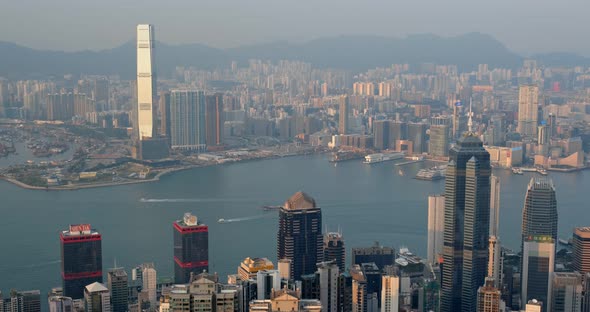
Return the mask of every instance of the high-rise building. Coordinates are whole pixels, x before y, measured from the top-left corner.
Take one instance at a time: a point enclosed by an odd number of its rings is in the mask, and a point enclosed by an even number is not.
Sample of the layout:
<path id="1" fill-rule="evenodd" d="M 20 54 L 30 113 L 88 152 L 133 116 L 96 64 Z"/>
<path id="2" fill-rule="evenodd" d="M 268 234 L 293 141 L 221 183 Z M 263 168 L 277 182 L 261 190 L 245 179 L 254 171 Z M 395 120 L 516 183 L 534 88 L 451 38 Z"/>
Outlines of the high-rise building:
<path id="1" fill-rule="evenodd" d="M 490 204 L 490 217 L 489 236 L 499 236 L 499 226 L 500 204 L 500 181 L 498 177 L 494 175 L 491 175 L 490 180 L 491 189 Z"/>
<path id="2" fill-rule="evenodd" d="M 316 273 L 319 277 L 319 298 L 322 305 L 322 311 L 329 312 L 337 312 L 338 306 L 338 288 L 339 268 L 335 262 L 322 262 L 317 264 L 317 273 Z"/>
<path id="3" fill-rule="evenodd" d="M 551 275 L 554 271 L 555 251 L 555 242 L 550 235 L 530 235 L 524 239 L 523 249 L 521 279 L 521 302 L 527 302 L 533 299 L 540 300 L 543 304 L 543 311 L 546 311 L 551 301 Z"/>
<path id="4" fill-rule="evenodd" d="M 500 312 L 501 295 L 501 291 L 495 287 L 493 279 L 489 277 L 485 279 L 485 285 L 480 287 L 478 290 L 477 305 L 477 312 Z"/>
<path id="5" fill-rule="evenodd" d="M 137 119 L 138 138 L 141 140 L 153 138 L 155 131 L 154 122 L 155 117 L 154 110 L 154 99 L 157 91 L 156 84 L 155 55 L 155 39 L 154 26 L 147 24 L 141 24 L 137 26 Z"/>
<path id="6" fill-rule="evenodd" d="M 557 226 L 558 222 L 557 205 L 555 188 L 551 179 L 543 178 L 532 178 L 529 183 L 525 198 L 523 213 L 522 228 L 522 237 L 523 243 L 529 236 L 547 235 L 551 237 L 553 241 L 557 241 Z"/>
<path id="7" fill-rule="evenodd" d="M 279 271 L 275 270 L 261 270 L 257 272 L 256 282 L 257 280 L 257 295 L 259 300 L 270 299 L 272 294 L 273 290 L 276 291 L 280 290 L 281 286 L 281 279 Z"/>
<path id="8" fill-rule="evenodd" d="M 500 272 L 501 266 L 501 244 L 499 239 L 495 236 L 489 236 L 488 258 L 487 275 L 489 278 L 493 279 L 494 287 L 499 288 L 501 283 L 500 279 L 502 276 L 502 272 Z"/>
<path id="9" fill-rule="evenodd" d="M 74 115 L 74 93 L 57 93 L 47 95 L 46 102 L 46 106 L 47 110 L 46 115 L 48 120 L 53 120 L 66 121 L 70 120 Z"/>
<path id="10" fill-rule="evenodd" d="M 266 258 L 252 258 L 248 257 L 243 260 L 238 268 L 238 272 L 237 272 L 239 276 L 242 280 L 255 279 L 258 271 L 265 270 L 275 270 L 274 266 L 272 262 Z"/>
<path id="11" fill-rule="evenodd" d="M 378 242 L 374 242 L 376 243 L 370 247 L 352 248 L 352 265 L 360 265 L 364 263 L 375 263 L 380 270 L 383 270 L 386 266 L 393 265 L 395 261 L 395 250 L 390 247 L 381 246 Z"/>
<path id="12" fill-rule="evenodd" d="M 160 118 L 160 135 L 164 137 L 170 138 L 171 132 L 171 127 L 170 104 L 170 91 L 160 92 L 159 102 Z"/>
<path id="13" fill-rule="evenodd" d="M 543 310 L 543 302 L 540 301 L 536 299 L 532 299 L 527 302 L 525 308 L 525 312 L 542 312 L 546 310 Z"/>
<path id="14" fill-rule="evenodd" d="M 412 150 L 414 154 L 420 154 L 426 152 L 427 147 L 426 144 L 426 135 L 427 125 L 424 123 L 409 123 L 407 127 L 407 137 L 409 141 L 412 141 Z"/>
<path id="15" fill-rule="evenodd" d="M 430 128 L 429 154 L 434 157 L 447 157 L 449 149 L 449 136 L 450 138 L 449 129 L 449 125 L 431 125 Z"/>
<path id="16" fill-rule="evenodd" d="M 518 124 L 517 131 L 523 136 L 533 138 L 537 137 L 538 116 L 539 94 L 539 88 L 535 85 L 522 85 L 519 89 Z"/>
<path id="17" fill-rule="evenodd" d="M 550 311 L 555 312 L 577 312 L 581 311 L 582 301 L 582 292 L 583 288 L 582 283 L 582 275 L 578 272 L 553 272 L 552 277 Z"/>
<path id="18" fill-rule="evenodd" d="M 352 279 L 351 275 L 347 272 L 343 272 L 339 275 L 338 282 L 338 312 L 352 312 Z"/>
<path id="19" fill-rule="evenodd" d="M 0 291 L 0 311 L 9 312 L 41 312 L 40 295 L 40 291 L 38 290 L 21 291 L 11 290 L 10 297 L 6 298 L 2 298 L 2 295 Z"/>
<path id="20" fill-rule="evenodd" d="M 445 186 L 445 213 L 444 236 L 442 280 L 441 291 L 441 311 L 445 312 L 458 311 L 471 312 L 476 310 L 478 288 L 482 285 L 487 274 L 489 225 L 490 209 L 490 178 L 491 170 L 489 153 L 483 148 L 483 144 L 471 130 L 470 128 L 450 151 L 450 160 L 447 168 Z M 468 123 L 471 129 L 471 118 Z"/>
<path id="21" fill-rule="evenodd" d="M 341 272 L 345 272 L 345 250 L 344 241 L 341 232 L 326 232 L 323 237 L 323 243 L 324 261 L 335 261 L 336 264 Z"/>
<path id="22" fill-rule="evenodd" d="M 142 292 L 147 294 L 147 299 L 150 303 L 150 307 L 155 307 L 157 303 L 157 273 L 153 263 L 145 263 L 140 266 L 141 273 L 142 287 Z"/>
<path id="23" fill-rule="evenodd" d="M 185 213 L 182 220 L 178 220 L 173 223 L 174 233 L 174 251 L 175 283 L 180 284 L 189 283 L 191 272 L 197 274 L 201 273 L 208 270 L 208 226 L 198 222 L 198 218 L 190 213 Z"/>
<path id="24" fill-rule="evenodd" d="M 385 150 L 389 148 L 390 141 L 389 136 L 391 120 L 378 120 L 373 122 L 373 126 L 374 146 L 377 149 L 381 150 Z"/>
<path id="25" fill-rule="evenodd" d="M 72 298 L 68 297 L 60 296 L 49 296 L 48 299 L 49 311 L 52 312 L 73 312 L 74 310 Z"/>
<path id="26" fill-rule="evenodd" d="M 171 93 L 170 117 L 171 123 L 171 142 L 172 148 L 195 150 L 204 150 L 206 146 L 205 131 L 205 97 L 203 91 L 173 90 Z"/>
<path id="27" fill-rule="evenodd" d="M 381 306 L 381 312 L 395 312 L 399 311 L 399 286 L 400 284 L 399 277 L 394 275 L 382 275 Z"/>
<path id="28" fill-rule="evenodd" d="M 323 236 L 321 232 L 321 227 L 322 221 L 320 208 L 316 204 L 315 200 L 307 194 L 302 192 L 297 192 L 286 201 L 279 211 L 279 226 L 277 238 L 277 259 L 291 259 L 291 278 L 295 280 L 299 280 L 301 276 L 314 273 L 316 268 L 316 264 L 323 260 Z"/>
<path id="29" fill-rule="evenodd" d="M 341 96 L 339 100 L 339 118 L 338 133 L 343 135 L 344 134 L 348 134 L 349 128 L 349 109 L 350 105 L 349 101 L 349 97 L 345 95 L 346 96 Z"/>
<path id="30" fill-rule="evenodd" d="M 573 251 L 572 268 L 582 274 L 590 273 L 590 227 L 579 227 L 574 229 L 572 244 L 573 246 Z"/>
<path id="31" fill-rule="evenodd" d="M 102 283 L 95 282 L 86 286 L 84 290 L 85 312 L 111 312 L 110 299 L 110 295 L 109 291 Z"/>
<path id="32" fill-rule="evenodd" d="M 112 109 L 109 105 L 109 80 L 104 78 L 94 80 L 93 92 L 92 92 L 94 101 L 98 106 L 100 111 L 107 111 Z M 87 95 L 91 95 L 88 92 Z"/>
<path id="33" fill-rule="evenodd" d="M 219 146 L 223 144 L 223 131 L 224 127 L 223 108 L 223 94 L 219 93 L 214 94 L 206 97 L 205 122 L 206 141 L 207 146 Z"/>
<path id="34" fill-rule="evenodd" d="M 428 226 L 427 249 L 427 260 L 429 264 L 434 265 L 440 263 L 439 258 L 441 257 L 443 249 L 444 235 L 445 197 L 442 195 L 432 195 L 428 197 Z"/>
<path id="35" fill-rule="evenodd" d="M 60 232 L 61 250 L 61 266 L 62 284 L 64 296 L 70 297 L 74 299 L 80 299 L 84 297 L 84 287 L 95 282 L 102 282 L 102 252 L 101 243 L 102 239 L 101 234 L 91 228 L 90 224 L 79 224 L 77 225 L 70 225 L 69 230 Z"/>
<path id="36" fill-rule="evenodd" d="M 109 271 L 107 275 L 107 287 L 110 291 L 111 309 L 112 312 L 124 312 L 128 311 L 128 276 L 124 269 L 120 268 L 114 268 Z"/>

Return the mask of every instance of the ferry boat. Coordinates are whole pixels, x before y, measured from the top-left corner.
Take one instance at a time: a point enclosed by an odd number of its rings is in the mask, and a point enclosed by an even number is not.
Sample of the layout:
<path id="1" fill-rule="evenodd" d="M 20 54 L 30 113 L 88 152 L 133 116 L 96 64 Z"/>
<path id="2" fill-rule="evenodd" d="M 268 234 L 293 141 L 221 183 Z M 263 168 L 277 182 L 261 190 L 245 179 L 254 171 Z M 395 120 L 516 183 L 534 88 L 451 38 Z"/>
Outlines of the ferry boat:
<path id="1" fill-rule="evenodd" d="M 514 167 L 516 168 L 512 168 L 512 173 L 515 174 L 519 175 L 523 175 L 523 170 L 520 168 Z"/>
<path id="2" fill-rule="evenodd" d="M 226 223 L 227 222 L 224 218 L 220 218 L 218 221 L 218 223 Z"/>
<path id="3" fill-rule="evenodd" d="M 404 152 L 393 152 L 391 153 L 380 153 L 372 154 L 365 156 L 365 161 L 364 159 L 363 163 L 368 164 L 378 163 L 388 161 L 404 158 L 405 154 Z"/>
<path id="4" fill-rule="evenodd" d="M 432 181 L 439 180 L 445 178 L 447 166 L 441 166 L 439 167 L 435 166 L 435 167 L 427 169 L 421 169 L 414 178 L 421 180 L 427 180 Z"/>
<path id="5" fill-rule="evenodd" d="M 548 175 L 548 172 L 543 168 L 537 168 L 537 173 L 538 173 L 544 176 Z"/>

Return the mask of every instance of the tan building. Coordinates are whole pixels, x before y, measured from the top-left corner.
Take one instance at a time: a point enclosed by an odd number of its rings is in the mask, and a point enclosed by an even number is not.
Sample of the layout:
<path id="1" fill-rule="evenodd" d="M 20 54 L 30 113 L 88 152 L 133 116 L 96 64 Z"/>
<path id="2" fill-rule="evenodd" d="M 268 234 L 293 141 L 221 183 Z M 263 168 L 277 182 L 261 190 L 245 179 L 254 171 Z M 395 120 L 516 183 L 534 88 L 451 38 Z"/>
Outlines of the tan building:
<path id="1" fill-rule="evenodd" d="M 579 227 L 574 229 L 573 238 L 573 257 L 572 266 L 574 270 L 580 272 L 581 274 L 585 274 L 590 272 L 590 227 Z"/>
<path id="2" fill-rule="evenodd" d="M 537 136 L 538 117 L 539 95 L 539 88 L 535 85 L 524 85 L 520 86 L 519 93 L 518 120 L 518 126 L 517 130 L 522 136 L 527 137 L 536 138 Z"/>
<path id="3" fill-rule="evenodd" d="M 477 312 L 499 312 L 501 303 L 501 291 L 494 287 L 494 279 L 487 277 L 485 283 L 486 284 L 478 289 L 477 306 Z"/>
<path id="4" fill-rule="evenodd" d="M 266 258 L 254 258 L 246 257 L 242 262 L 238 268 L 238 273 L 239 277 L 243 280 L 253 279 L 257 277 L 256 276 L 258 271 L 267 270 L 274 270 L 274 266 L 272 262 Z"/>

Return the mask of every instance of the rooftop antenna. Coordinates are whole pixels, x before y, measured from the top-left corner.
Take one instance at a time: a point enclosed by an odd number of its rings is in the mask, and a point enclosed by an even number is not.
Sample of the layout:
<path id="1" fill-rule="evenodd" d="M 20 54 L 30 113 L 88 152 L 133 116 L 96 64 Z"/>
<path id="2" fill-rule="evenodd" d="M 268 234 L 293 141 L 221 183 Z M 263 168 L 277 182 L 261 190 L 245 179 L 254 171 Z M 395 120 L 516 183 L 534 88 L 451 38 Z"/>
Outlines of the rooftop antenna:
<path id="1" fill-rule="evenodd" d="M 469 133 L 473 133 L 473 123 L 472 119 L 473 115 L 472 108 L 472 98 L 470 98 L 470 105 L 468 114 L 467 114 L 469 118 L 468 121 L 467 126 L 468 124 L 468 131 Z"/>

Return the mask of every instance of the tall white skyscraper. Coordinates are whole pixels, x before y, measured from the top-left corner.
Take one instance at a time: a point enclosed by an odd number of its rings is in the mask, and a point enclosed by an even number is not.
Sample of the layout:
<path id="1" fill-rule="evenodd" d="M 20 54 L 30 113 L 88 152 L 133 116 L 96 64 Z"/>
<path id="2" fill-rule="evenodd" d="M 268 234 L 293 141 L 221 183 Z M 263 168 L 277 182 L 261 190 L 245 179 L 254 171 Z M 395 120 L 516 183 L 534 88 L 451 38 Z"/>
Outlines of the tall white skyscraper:
<path id="1" fill-rule="evenodd" d="M 535 85 L 524 85 L 520 86 L 519 93 L 518 120 L 518 126 L 517 130 L 522 136 L 536 138 L 537 136 L 538 116 L 539 94 L 539 88 Z"/>
<path id="2" fill-rule="evenodd" d="M 137 26 L 137 125 L 138 135 L 140 140 L 153 138 L 155 129 L 154 124 L 154 100 L 156 93 L 156 77 L 154 47 L 155 41 L 154 26 L 149 24 L 141 24 Z"/>
<path id="3" fill-rule="evenodd" d="M 428 197 L 428 227 L 427 250 L 427 260 L 430 265 L 438 263 L 438 259 L 443 250 L 444 234 L 445 197 L 441 195 L 433 195 Z"/>
<path id="4" fill-rule="evenodd" d="M 399 302 L 400 284 L 400 280 L 398 276 L 390 275 L 383 275 L 382 278 L 381 303 L 381 312 L 395 312 L 399 311 Z"/>
<path id="5" fill-rule="evenodd" d="M 150 303 L 150 306 L 155 307 L 157 303 L 157 294 L 156 289 L 157 277 L 157 273 L 154 267 L 153 263 L 146 263 L 141 266 L 143 287 L 142 291 L 146 291 L 148 295 L 148 299 Z"/>

